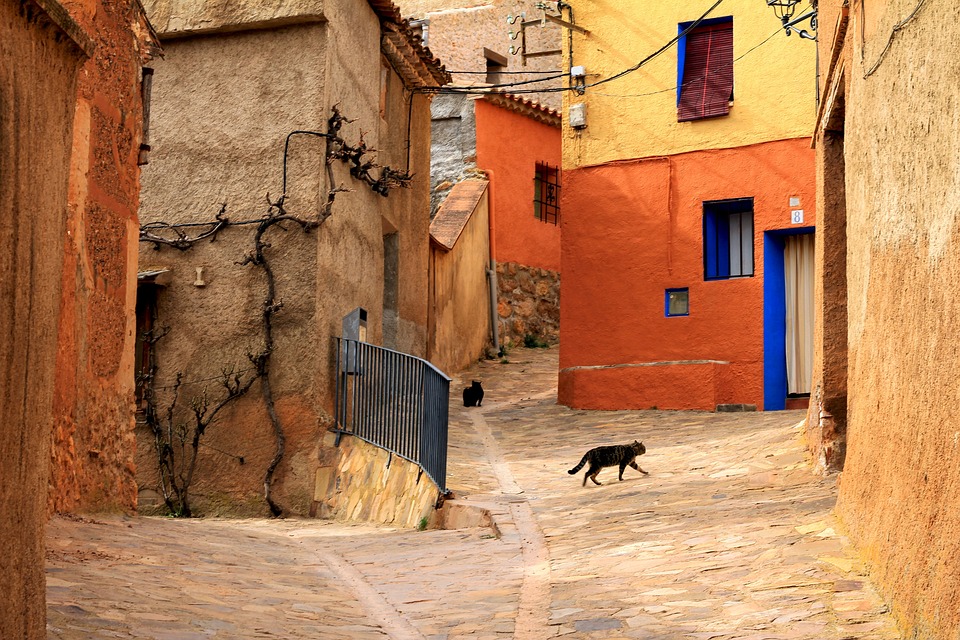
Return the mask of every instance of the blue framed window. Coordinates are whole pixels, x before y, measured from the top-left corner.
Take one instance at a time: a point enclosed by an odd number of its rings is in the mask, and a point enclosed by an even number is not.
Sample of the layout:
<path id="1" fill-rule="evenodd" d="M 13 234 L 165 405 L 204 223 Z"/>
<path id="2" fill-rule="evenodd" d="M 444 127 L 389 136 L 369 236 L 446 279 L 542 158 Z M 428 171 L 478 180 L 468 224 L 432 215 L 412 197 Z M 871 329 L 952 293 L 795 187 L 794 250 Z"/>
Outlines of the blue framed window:
<path id="1" fill-rule="evenodd" d="M 732 200 L 708 201 L 703 203 L 704 280 L 713 280 L 754 276 L 754 231 L 753 198 L 741 198 Z"/>
<path id="2" fill-rule="evenodd" d="M 675 289 L 665 289 L 665 315 L 668 317 L 689 316 L 689 293 L 688 288 L 677 288 Z"/>
<path id="3" fill-rule="evenodd" d="M 729 16 L 702 20 L 696 27 L 688 31 L 694 23 L 688 22 L 678 24 L 680 37 L 678 41 L 677 92 L 678 121 L 682 122 L 728 115 L 733 96 L 733 18 Z"/>

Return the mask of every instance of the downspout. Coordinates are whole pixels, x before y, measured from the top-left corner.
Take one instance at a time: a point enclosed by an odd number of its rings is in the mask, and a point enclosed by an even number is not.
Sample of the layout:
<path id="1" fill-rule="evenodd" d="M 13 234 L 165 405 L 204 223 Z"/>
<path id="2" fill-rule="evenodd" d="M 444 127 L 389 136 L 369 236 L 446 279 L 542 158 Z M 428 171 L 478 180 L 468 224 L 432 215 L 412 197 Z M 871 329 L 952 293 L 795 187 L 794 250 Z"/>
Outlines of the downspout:
<path id="1" fill-rule="evenodd" d="M 495 253 L 495 238 L 494 189 L 493 184 L 495 179 L 493 170 L 484 170 L 488 180 L 488 212 L 489 234 L 489 265 L 487 269 L 487 274 L 489 282 L 490 308 L 491 329 L 494 349 L 499 358 L 503 355 L 499 340 L 498 321 L 498 309 L 497 300 L 498 288 Z"/>

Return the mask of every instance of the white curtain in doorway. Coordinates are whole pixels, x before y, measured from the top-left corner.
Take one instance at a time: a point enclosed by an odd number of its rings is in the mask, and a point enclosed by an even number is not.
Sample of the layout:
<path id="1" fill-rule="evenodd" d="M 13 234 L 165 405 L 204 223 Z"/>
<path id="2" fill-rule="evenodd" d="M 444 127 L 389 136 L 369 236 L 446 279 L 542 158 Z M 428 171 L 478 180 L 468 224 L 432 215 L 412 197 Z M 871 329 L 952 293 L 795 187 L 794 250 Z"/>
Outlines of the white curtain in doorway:
<path id="1" fill-rule="evenodd" d="M 811 385 L 813 350 L 814 300 L 813 290 L 814 280 L 814 234 L 805 234 L 786 238 L 784 254 L 786 299 L 786 353 L 788 393 L 795 394 L 811 393 Z"/>

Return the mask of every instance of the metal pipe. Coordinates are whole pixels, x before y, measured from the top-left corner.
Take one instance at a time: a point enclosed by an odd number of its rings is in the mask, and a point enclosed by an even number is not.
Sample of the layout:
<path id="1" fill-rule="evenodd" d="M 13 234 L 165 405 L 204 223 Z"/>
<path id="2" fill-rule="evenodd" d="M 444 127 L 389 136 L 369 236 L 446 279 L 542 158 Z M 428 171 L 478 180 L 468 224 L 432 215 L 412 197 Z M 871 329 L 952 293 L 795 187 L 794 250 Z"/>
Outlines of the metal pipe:
<path id="1" fill-rule="evenodd" d="M 495 221 L 494 188 L 495 174 L 493 170 L 485 169 L 488 180 L 488 215 L 489 237 L 489 265 L 487 269 L 487 274 L 489 282 L 490 310 L 491 330 L 494 350 L 498 356 L 503 356 L 499 339 L 498 318 L 498 287 L 495 252 Z"/>

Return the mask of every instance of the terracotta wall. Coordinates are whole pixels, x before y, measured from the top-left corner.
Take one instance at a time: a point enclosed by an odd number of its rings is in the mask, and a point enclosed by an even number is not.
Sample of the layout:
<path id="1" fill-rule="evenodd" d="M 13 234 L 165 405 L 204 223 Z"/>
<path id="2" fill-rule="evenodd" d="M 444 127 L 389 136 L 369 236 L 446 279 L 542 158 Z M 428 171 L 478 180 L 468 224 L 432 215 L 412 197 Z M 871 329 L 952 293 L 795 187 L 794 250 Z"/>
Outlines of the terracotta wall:
<path id="1" fill-rule="evenodd" d="M 139 159 L 142 130 L 141 63 L 149 60 L 151 43 L 144 16 L 135 3 L 91 1 L 69 3 L 70 10 L 84 30 L 97 36 L 96 57 L 86 63 L 80 76 L 75 116 L 70 181 L 70 194 L 63 261 L 53 441 L 49 504 L 51 511 L 111 509 L 134 510 L 137 498 L 134 471 L 134 359 L 139 187 Z"/>
<path id="2" fill-rule="evenodd" d="M 4 515 L 0 522 L 0 638 L 40 638 L 45 636 L 44 529 L 55 374 L 57 323 L 74 106 L 76 97 L 76 75 L 85 58 L 85 52 L 65 33 L 64 25 L 83 35 L 69 19 L 54 23 L 39 4 L 0 1 L 0 326 L 4 327 L 0 335 L 0 506 Z M 44 3 L 48 7 L 67 17 L 58 3 Z"/>
<path id="3" fill-rule="evenodd" d="M 813 163 L 809 140 L 800 138 L 730 149 L 705 151 L 568 170 L 564 172 L 562 273 L 563 280 L 559 401 L 578 408 L 613 409 L 635 408 L 714 409 L 716 404 L 743 403 L 764 407 L 764 231 L 791 228 L 789 198 L 798 196 L 805 211 L 804 227 L 815 225 Z M 755 276 L 715 281 L 704 281 L 702 201 L 753 197 Z M 689 288 L 689 317 L 665 317 L 665 289 Z"/>
<path id="4" fill-rule="evenodd" d="M 561 142 L 560 129 L 482 100 L 475 100 L 477 132 L 477 163 L 480 169 L 492 172 L 494 221 L 495 229 L 495 257 L 498 262 L 513 262 L 528 266 L 560 271 L 560 226 L 540 221 L 534 214 L 534 180 L 537 162 L 549 163 L 552 167 L 559 167 L 561 160 Z"/>
<path id="5" fill-rule="evenodd" d="M 826 177 L 842 171 L 845 183 L 847 360 L 846 457 L 839 492 L 838 513 L 901 624 L 904 638 L 955 639 L 960 633 L 960 536 L 960 421 L 957 416 L 959 366 L 957 336 L 960 331 L 960 258 L 957 253 L 960 223 L 960 127 L 956 126 L 954 80 L 960 73 L 960 58 L 943 53 L 954 50 L 958 32 L 955 6 L 926 3 L 903 28 L 895 27 L 916 9 L 916 2 L 853 3 L 843 54 L 846 87 L 841 120 L 842 157 L 824 151 L 819 171 Z M 821 60 L 828 60 L 833 40 L 821 40 Z M 820 2 L 836 16 L 839 2 Z M 825 132 L 818 130 L 818 146 Z"/>

